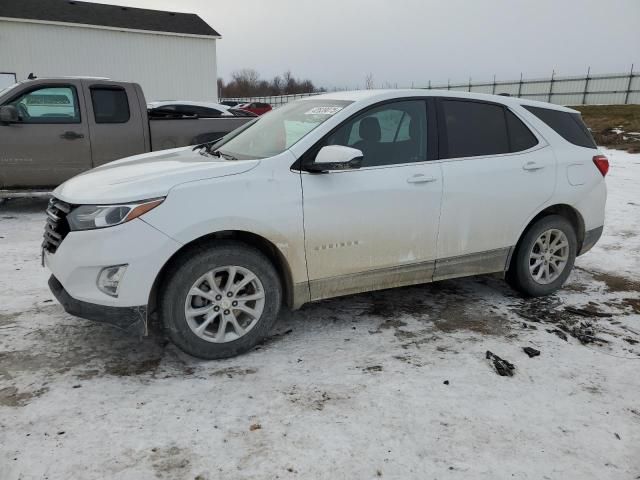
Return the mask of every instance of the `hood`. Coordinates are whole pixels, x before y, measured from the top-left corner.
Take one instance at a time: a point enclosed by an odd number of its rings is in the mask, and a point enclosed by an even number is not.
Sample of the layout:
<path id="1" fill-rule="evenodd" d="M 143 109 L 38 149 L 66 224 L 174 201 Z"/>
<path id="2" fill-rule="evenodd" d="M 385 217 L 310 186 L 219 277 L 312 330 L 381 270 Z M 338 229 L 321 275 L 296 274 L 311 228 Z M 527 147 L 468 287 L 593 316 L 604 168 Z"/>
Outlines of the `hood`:
<path id="1" fill-rule="evenodd" d="M 231 161 L 209 155 L 202 155 L 199 150 L 193 151 L 191 146 L 139 155 L 108 163 L 74 177 L 57 187 L 53 193 L 57 198 L 72 204 L 116 204 L 166 196 L 171 188 L 179 184 L 193 181 L 238 174 L 251 170 L 258 164 L 260 160 Z"/>

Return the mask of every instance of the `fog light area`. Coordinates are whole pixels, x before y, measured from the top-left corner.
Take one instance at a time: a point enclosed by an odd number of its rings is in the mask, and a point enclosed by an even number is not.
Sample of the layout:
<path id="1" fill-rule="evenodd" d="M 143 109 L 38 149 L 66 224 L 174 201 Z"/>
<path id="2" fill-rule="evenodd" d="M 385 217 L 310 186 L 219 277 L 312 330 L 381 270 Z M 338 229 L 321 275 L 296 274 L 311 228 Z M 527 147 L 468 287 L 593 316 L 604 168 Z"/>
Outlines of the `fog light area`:
<path id="1" fill-rule="evenodd" d="M 126 271 L 128 265 L 117 265 L 103 268 L 100 272 L 97 278 L 97 286 L 99 290 L 108 295 L 114 297 L 118 297 L 120 283 Z"/>

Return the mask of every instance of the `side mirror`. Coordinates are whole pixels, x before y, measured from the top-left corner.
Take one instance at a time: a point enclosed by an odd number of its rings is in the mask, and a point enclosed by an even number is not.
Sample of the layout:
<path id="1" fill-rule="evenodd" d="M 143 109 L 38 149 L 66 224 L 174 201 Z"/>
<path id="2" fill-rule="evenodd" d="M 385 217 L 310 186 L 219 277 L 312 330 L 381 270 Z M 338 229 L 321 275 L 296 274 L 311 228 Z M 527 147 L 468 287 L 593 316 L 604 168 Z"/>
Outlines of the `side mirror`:
<path id="1" fill-rule="evenodd" d="M 339 171 L 357 169 L 361 167 L 363 159 L 363 151 L 345 146 L 335 145 L 322 147 L 318 153 L 314 162 L 307 167 L 307 171 L 318 173 L 333 171 Z"/>
<path id="2" fill-rule="evenodd" d="M 19 122 L 19 117 L 18 112 L 15 106 L 11 105 L 5 105 L 0 107 L 0 122 L 4 125 L 8 125 L 12 123 L 16 123 Z"/>

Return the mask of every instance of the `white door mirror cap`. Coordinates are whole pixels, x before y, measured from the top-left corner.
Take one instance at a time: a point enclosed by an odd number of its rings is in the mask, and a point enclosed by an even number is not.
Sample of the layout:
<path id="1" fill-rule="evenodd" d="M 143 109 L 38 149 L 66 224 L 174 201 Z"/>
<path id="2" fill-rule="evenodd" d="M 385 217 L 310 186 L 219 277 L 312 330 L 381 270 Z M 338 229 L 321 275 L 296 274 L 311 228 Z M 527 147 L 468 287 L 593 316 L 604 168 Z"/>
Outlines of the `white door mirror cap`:
<path id="1" fill-rule="evenodd" d="M 330 145 L 322 148 L 318 153 L 314 162 L 319 164 L 334 163 L 346 163 L 358 158 L 363 157 L 363 153 L 361 150 L 349 147 L 338 145 Z"/>
<path id="2" fill-rule="evenodd" d="M 336 145 L 322 147 L 316 156 L 314 163 L 310 166 L 309 170 L 316 172 L 325 172 L 333 170 L 347 170 L 360 168 L 363 158 L 363 153 L 361 150 L 349 147 Z"/>

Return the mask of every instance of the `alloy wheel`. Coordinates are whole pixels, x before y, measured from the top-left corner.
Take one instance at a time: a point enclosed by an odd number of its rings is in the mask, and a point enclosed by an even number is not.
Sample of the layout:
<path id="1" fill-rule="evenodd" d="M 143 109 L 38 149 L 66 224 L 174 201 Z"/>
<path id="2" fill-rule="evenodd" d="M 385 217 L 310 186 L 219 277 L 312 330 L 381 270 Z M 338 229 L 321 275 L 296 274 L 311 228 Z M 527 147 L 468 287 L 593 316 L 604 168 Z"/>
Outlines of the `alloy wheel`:
<path id="1" fill-rule="evenodd" d="M 535 241 L 529 256 L 529 271 L 533 279 L 536 283 L 544 285 L 552 283 L 559 278 L 567 264 L 569 257 L 569 242 L 565 233 L 558 229 L 550 229 L 543 232 Z"/>
<path id="2" fill-rule="evenodd" d="M 253 272 L 246 268 L 238 266 L 223 266 L 207 272 L 194 282 L 187 295 L 185 302 L 185 317 L 190 328 L 200 339 L 215 343 L 224 343 L 236 340 L 243 336 L 257 324 L 262 314 L 265 304 L 265 292 L 261 281 Z"/>

